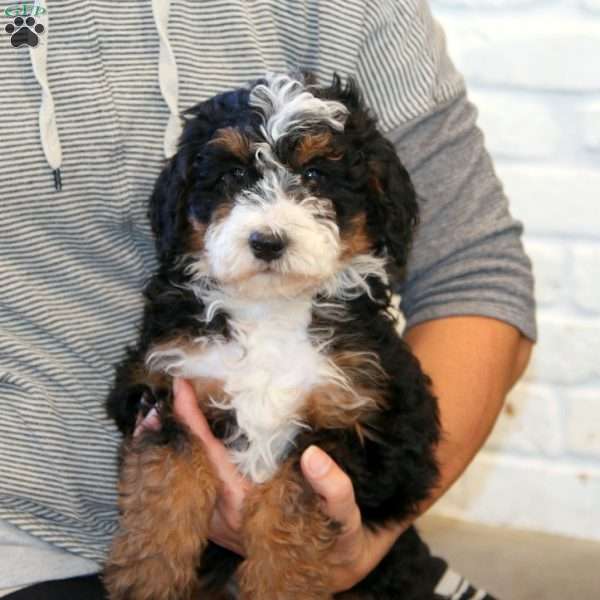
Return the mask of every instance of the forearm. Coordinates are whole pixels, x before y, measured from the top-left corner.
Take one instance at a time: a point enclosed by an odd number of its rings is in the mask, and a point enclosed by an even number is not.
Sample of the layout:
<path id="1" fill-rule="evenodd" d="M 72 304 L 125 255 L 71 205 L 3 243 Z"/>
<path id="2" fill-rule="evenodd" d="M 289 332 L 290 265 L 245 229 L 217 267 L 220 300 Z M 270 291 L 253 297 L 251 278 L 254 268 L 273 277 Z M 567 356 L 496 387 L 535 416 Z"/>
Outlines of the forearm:
<path id="1" fill-rule="evenodd" d="M 419 506 L 419 515 L 442 496 L 463 472 L 486 440 L 501 409 L 507 393 L 523 372 L 529 359 L 532 343 L 513 327 L 498 320 L 473 316 L 452 317 L 429 321 L 411 328 L 405 335 L 406 340 L 421 363 L 424 370 L 432 379 L 434 391 L 438 399 L 443 433 L 443 438 L 437 450 L 437 456 L 440 466 L 440 480 L 430 497 Z M 391 544 L 409 523 L 404 523 L 386 533 Z"/>
<path id="2" fill-rule="evenodd" d="M 441 469 L 440 484 L 420 507 L 422 513 L 443 494 L 463 471 L 486 439 L 499 412 L 507 392 L 526 367 L 531 345 L 516 329 L 500 321 L 478 317 L 451 317 L 427 322 L 409 329 L 405 337 L 427 373 L 431 376 L 439 402 L 444 438 L 437 451 Z M 342 524 L 342 533 L 334 551 L 340 563 L 332 572 L 332 591 L 348 590 L 373 569 L 410 523 L 404 523 L 374 532 L 362 526 L 350 479 L 325 453 L 313 447 L 311 456 L 306 452 L 302 459 L 303 473 L 310 484 L 323 500 L 323 508 L 330 517 Z M 176 410 L 179 416 L 202 441 L 223 483 L 224 489 L 218 517 L 212 525 L 211 539 L 238 553 L 244 553 L 239 527 L 245 487 L 234 465 L 229 462 L 227 451 L 213 435 L 199 409 L 193 392 L 187 384 L 176 393 Z"/>
<path id="3" fill-rule="evenodd" d="M 503 322 L 481 317 L 470 316 L 440 319 L 417 325 L 407 332 L 405 338 L 420 361 L 424 370 L 432 379 L 434 391 L 438 399 L 443 435 L 437 454 L 441 470 L 440 483 L 426 506 L 431 504 L 446 491 L 470 463 L 489 435 L 509 390 L 521 375 L 528 361 L 531 344 L 517 329 Z"/>

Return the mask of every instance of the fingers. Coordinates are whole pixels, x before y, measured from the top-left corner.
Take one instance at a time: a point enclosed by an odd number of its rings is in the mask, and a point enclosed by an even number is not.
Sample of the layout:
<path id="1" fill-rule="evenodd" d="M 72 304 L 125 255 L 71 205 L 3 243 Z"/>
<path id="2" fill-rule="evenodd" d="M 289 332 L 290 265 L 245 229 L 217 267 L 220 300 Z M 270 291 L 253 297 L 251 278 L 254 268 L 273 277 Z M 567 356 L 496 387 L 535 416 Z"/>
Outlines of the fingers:
<path id="1" fill-rule="evenodd" d="M 316 446 L 310 446 L 301 457 L 301 467 L 305 477 L 315 492 L 323 498 L 323 510 L 330 517 L 342 525 L 343 532 L 352 534 L 361 530 L 362 526 L 360 511 L 357 505 L 351 480 L 327 454 Z"/>
<path id="2" fill-rule="evenodd" d="M 229 453 L 221 441 L 214 436 L 198 404 L 194 390 L 188 381 L 181 379 L 175 379 L 173 388 L 174 394 L 174 410 L 178 420 L 186 425 L 200 440 L 217 475 L 224 485 L 222 493 L 226 496 L 227 503 L 236 509 L 243 502 L 243 488 L 246 482 L 231 461 Z"/>
<path id="3" fill-rule="evenodd" d="M 215 471 L 216 475 L 222 483 L 215 509 L 212 515 L 209 536 L 212 541 L 241 555 L 244 551 L 240 532 L 241 528 L 243 502 L 250 485 L 248 481 L 239 473 L 236 467 L 231 461 L 228 451 L 219 439 L 214 436 L 198 404 L 194 390 L 188 382 L 182 379 L 175 379 L 173 388 L 174 394 L 174 412 L 179 421 L 185 424 L 200 440 Z"/>
<path id="4" fill-rule="evenodd" d="M 223 445 L 213 434 L 207 421 L 199 407 L 194 389 L 188 381 L 178 378 L 174 380 L 173 390 L 174 394 L 174 412 L 179 421 L 183 422 L 201 441 L 211 461 L 215 466 L 224 461 L 229 463 L 227 450 Z"/>
<path id="5" fill-rule="evenodd" d="M 218 441 L 213 435 L 208 423 L 199 407 L 194 389 L 188 381 L 182 379 L 176 378 L 173 383 L 174 405 L 174 412 L 179 421 L 184 423 L 206 446 L 212 446 Z"/>
<path id="6" fill-rule="evenodd" d="M 218 545 L 227 549 L 241 556 L 245 556 L 245 550 L 241 530 L 241 514 L 238 522 L 232 521 L 231 514 L 226 513 L 222 506 L 218 504 L 212 515 L 209 534 L 210 540 Z"/>

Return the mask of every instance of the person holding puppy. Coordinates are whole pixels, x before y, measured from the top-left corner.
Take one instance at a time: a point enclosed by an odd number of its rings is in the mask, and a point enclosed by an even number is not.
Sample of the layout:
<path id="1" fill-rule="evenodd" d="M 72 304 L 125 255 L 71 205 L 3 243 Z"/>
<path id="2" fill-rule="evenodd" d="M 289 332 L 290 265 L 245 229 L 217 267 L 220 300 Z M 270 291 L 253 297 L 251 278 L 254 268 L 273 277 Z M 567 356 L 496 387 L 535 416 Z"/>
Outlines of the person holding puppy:
<path id="1" fill-rule="evenodd" d="M 56 597 L 101 598 L 103 593 L 97 576 L 116 525 L 116 450 L 120 439 L 103 409 L 115 362 L 134 337 L 141 313 L 141 288 L 157 262 L 145 209 L 153 182 L 179 133 L 178 112 L 224 89 L 236 87 L 267 72 L 304 67 L 326 82 L 334 71 L 356 77 L 380 123 L 410 173 L 421 201 L 421 222 L 400 291 L 407 324 L 405 337 L 431 378 L 439 401 L 445 437 L 437 452 L 443 473 L 440 485 L 422 509 L 435 501 L 463 471 L 488 435 L 508 390 L 523 372 L 536 335 L 530 266 L 520 242 L 521 225 L 513 220 L 475 123 L 476 111 L 467 100 L 463 82 L 445 54 L 443 36 L 424 2 L 305 2 L 293 3 L 225 1 L 210 3 L 173 0 L 169 14 L 167 2 L 119 2 L 119 10 L 85 1 L 70 9 L 49 1 L 34 15 L 3 15 L 15 28 L 0 46 L 6 79 L 0 95 L 7 117 L 0 126 L 0 173 L 4 186 L 0 256 L 3 278 L 0 308 L 0 394 L 3 410 L 0 494 L 0 593 L 16 599 L 37 598 L 35 585 Z M 348 477 L 324 453 L 313 447 L 302 457 L 303 472 L 330 516 L 343 524 L 344 534 L 336 549 L 339 566 L 332 574 L 331 591 L 345 591 L 366 576 L 408 524 L 374 534 L 363 528 Z M 244 555 L 239 530 L 240 511 L 248 485 L 229 461 L 226 450 L 209 430 L 187 382 L 179 381 L 175 390 L 178 415 L 202 441 L 224 485 L 213 520 L 211 540 Z M 423 580 L 432 598 L 453 596 L 457 583 L 441 560 L 431 558 L 431 572 Z M 15 47 L 8 42 L 19 30 L 42 24 L 37 45 Z M 150 416 L 144 427 L 160 426 Z"/>

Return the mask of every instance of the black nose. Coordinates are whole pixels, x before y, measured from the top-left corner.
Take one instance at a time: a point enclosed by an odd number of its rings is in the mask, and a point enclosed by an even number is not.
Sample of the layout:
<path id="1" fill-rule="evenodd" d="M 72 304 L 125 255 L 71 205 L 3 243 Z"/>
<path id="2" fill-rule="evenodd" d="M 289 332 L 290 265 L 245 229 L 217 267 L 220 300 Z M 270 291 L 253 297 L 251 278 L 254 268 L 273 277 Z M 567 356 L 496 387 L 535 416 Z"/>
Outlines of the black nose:
<path id="1" fill-rule="evenodd" d="M 282 236 L 272 233 L 252 232 L 249 238 L 249 243 L 253 253 L 256 258 L 269 262 L 278 259 L 283 253 L 287 244 L 286 239 Z"/>

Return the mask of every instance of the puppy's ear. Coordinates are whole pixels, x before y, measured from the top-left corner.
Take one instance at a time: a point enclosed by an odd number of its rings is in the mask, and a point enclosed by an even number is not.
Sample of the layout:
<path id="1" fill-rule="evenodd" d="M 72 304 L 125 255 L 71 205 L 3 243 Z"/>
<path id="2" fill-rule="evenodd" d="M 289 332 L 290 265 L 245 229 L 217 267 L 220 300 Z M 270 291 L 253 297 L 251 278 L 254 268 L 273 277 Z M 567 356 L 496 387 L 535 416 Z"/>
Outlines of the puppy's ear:
<path id="1" fill-rule="evenodd" d="M 376 229 L 380 237 L 380 247 L 384 246 L 389 254 L 395 261 L 397 267 L 403 268 L 406 263 L 412 240 L 414 231 L 418 222 L 418 207 L 416 193 L 408 173 L 398 157 L 394 146 L 378 132 L 369 144 L 366 154 L 367 161 L 369 193 L 372 201 L 371 207 L 377 224 Z"/>
<path id="2" fill-rule="evenodd" d="M 177 251 L 178 240 L 181 241 L 181 228 L 186 224 L 185 203 L 185 182 L 178 166 L 178 155 L 174 155 L 166 165 L 156 181 L 150 200 L 149 211 L 149 217 L 156 242 L 157 252 L 161 261 L 168 261 Z"/>
<path id="3" fill-rule="evenodd" d="M 408 173 L 400 161 L 392 144 L 378 131 L 376 119 L 367 108 L 362 94 L 356 81 L 350 76 L 344 84 L 338 75 L 334 73 L 331 85 L 316 91 L 319 97 L 341 101 L 348 109 L 349 113 L 344 132 L 352 139 L 357 152 L 366 162 L 368 178 L 368 189 L 369 199 L 368 220 L 379 251 L 386 252 L 391 257 L 396 268 L 401 270 L 405 265 L 418 218 L 418 208 L 415 191 Z"/>

